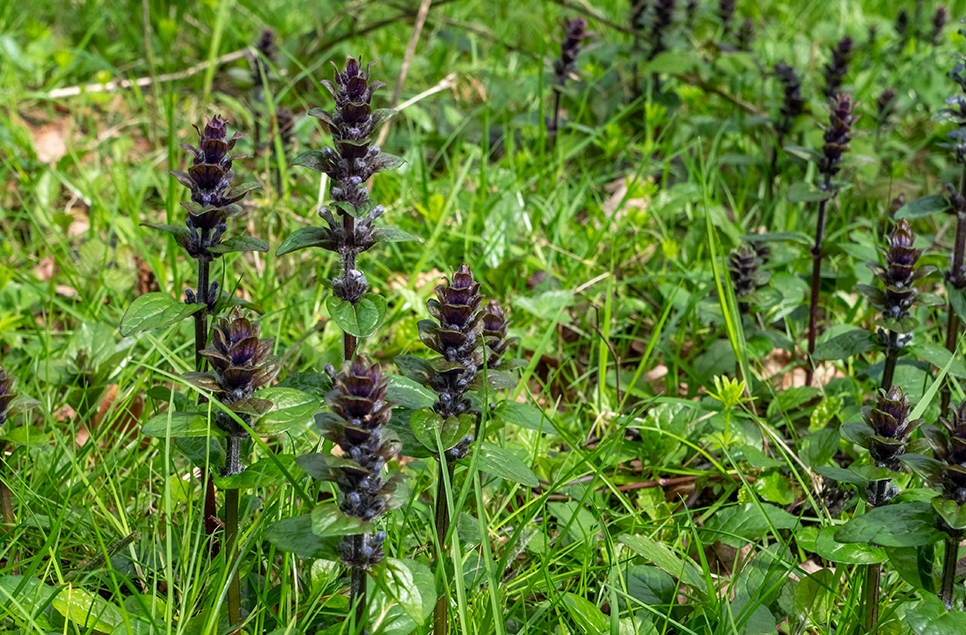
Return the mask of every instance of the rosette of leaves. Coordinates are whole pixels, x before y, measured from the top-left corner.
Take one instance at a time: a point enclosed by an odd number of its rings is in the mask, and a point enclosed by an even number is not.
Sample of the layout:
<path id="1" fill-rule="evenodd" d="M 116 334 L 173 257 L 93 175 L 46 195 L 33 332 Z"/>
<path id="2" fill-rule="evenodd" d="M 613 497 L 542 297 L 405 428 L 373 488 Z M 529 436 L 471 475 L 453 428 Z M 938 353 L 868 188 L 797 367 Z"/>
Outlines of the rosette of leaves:
<path id="1" fill-rule="evenodd" d="M 387 383 L 378 366 L 363 358 L 356 358 L 337 375 L 332 367 L 325 369 L 333 378 L 333 388 L 324 398 L 331 411 L 317 415 L 316 421 L 323 437 L 337 445 L 341 451 L 341 456 L 313 454 L 298 458 L 299 462 L 310 475 L 318 479 L 335 483 L 340 492 L 337 510 L 354 521 L 331 519 L 325 526 L 339 523 L 346 527 L 338 552 L 346 567 L 367 571 L 382 560 L 385 531 L 373 533 L 372 521 L 389 510 L 401 475 L 388 473 L 384 470 L 398 455 L 401 449 L 401 440 L 387 425 L 392 417 L 393 404 L 386 400 Z M 329 508 L 329 515 L 336 513 L 334 508 Z"/>
<path id="2" fill-rule="evenodd" d="M 390 109 L 373 109 L 371 105 L 373 93 L 385 84 L 370 80 L 370 64 L 364 69 L 356 59 L 349 57 L 342 71 L 336 67 L 334 82 L 322 81 L 336 101 L 331 113 L 316 107 L 308 114 L 321 120 L 331 135 L 334 147 L 308 151 L 296 158 L 293 163 L 327 175 L 332 181 L 330 206 L 318 210 L 324 226 L 301 228 L 286 238 L 276 252 L 280 256 L 303 248 L 316 247 L 339 254 L 341 266 L 339 275 L 330 281 L 333 292 L 327 304 L 331 315 L 346 335 L 345 359 L 352 359 L 357 337 L 368 337 L 374 333 L 385 315 L 386 302 L 377 295 L 368 292 L 369 287 L 365 274 L 356 267 L 357 256 L 381 241 L 401 241 L 414 239 L 406 233 L 373 224 L 386 210 L 371 201 L 366 182 L 374 175 L 398 167 L 403 159 L 382 152 L 373 142 L 373 136 L 379 127 L 396 113 Z"/>
<path id="3" fill-rule="evenodd" d="M 731 277 L 736 298 L 739 302 L 739 310 L 743 315 L 749 311 L 749 300 L 758 289 L 766 285 L 770 279 L 770 273 L 762 269 L 764 263 L 757 246 L 764 243 L 757 243 L 750 245 L 746 243 L 731 251 L 728 261 L 728 267 Z M 761 248 L 767 250 L 767 246 Z"/>
<path id="4" fill-rule="evenodd" d="M 832 53 L 832 59 L 823 68 L 825 84 L 823 89 L 823 93 L 826 99 L 831 99 L 840 93 L 845 76 L 848 72 L 853 52 L 853 41 L 851 37 L 847 35 L 838 42 Z"/>
<path id="5" fill-rule="evenodd" d="M 903 219 L 897 223 L 893 233 L 887 239 L 887 247 L 881 250 L 885 258 L 884 264 L 868 263 L 869 267 L 881 283 L 881 287 L 866 285 L 857 285 L 859 290 L 883 316 L 876 322 L 879 344 L 885 351 L 886 359 L 881 388 L 887 389 L 891 387 L 896 361 L 903 348 L 907 346 L 918 323 L 909 315 L 919 293 L 914 283 L 935 271 L 934 267 L 916 267 L 922 251 L 914 247 L 915 237 L 907 220 Z"/>

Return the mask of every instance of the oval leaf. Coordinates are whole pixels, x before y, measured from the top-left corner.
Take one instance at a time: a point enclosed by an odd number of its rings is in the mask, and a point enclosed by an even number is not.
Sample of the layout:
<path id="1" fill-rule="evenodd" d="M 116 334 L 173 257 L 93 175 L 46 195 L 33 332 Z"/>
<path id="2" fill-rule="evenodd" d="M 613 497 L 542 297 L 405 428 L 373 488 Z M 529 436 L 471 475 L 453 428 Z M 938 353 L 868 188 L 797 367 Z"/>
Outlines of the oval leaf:
<path id="1" fill-rule="evenodd" d="M 387 307 L 386 301 L 381 296 L 371 293 L 367 293 L 354 305 L 333 295 L 328 298 L 326 304 L 332 318 L 342 330 L 357 337 L 364 338 L 369 337 L 374 334 L 384 319 Z"/>
<path id="2" fill-rule="evenodd" d="M 145 293 L 134 300 L 121 319 L 120 328 L 121 335 L 126 337 L 135 333 L 166 327 L 181 321 L 202 309 L 204 305 L 200 304 L 185 304 L 165 293 Z"/>
<path id="3" fill-rule="evenodd" d="M 480 451 L 479 466 L 481 470 L 498 477 L 533 488 L 539 487 L 539 481 L 530 468 L 514 454 L 504 448 L 491 443 L 482 442 Z"/>
<path id="4" fill-rule="evenodd" d="M 178 412 L 172 413 L 166 412 L 153 417 L 142 426 L 142 433 L 147 436 L 162 438 L 169 436 L 173 438 L 186 437 L 227 436 L 225 432 L 216 426 L 213 421 L 209 424 L 208 414 L 197 412 Z"/>
<path id="5" fill-rule="evenodd" d="M 276 256 L 281 256 L 299 250 L 310 247 L 320 247 L 331 241 L 331 236 L 328 229 L 321 227 L 302 227 L 286 237 L 276 251 Z"/>
<path id="6" fill-rule="evenodd" d="M 888 558 L 886 551 L 881 547 L 858 543 L 839 543 L 834 537 L 837 527 L 828 526 L 820 529 L 816 542 L 815 551 L 822 557 L 832 562 L 847 564 L 874 564 L 885 562 Z"/>
<path id="7" fill-rule="evenodd" d="M 272 402 L 272 407 L 265 414 L 260 417 L 253 428 L 257 434 L 269 436 L 280 434 L 293 427 L 310 422 L 321 406 L 316 397 L 292 388 L 272 387 L 256 392 L 257 397 Z"/>
<path id="8" fill-rule="evenodd" d="M 210 252 L 218 254 L 237 252 L 266 252 L 270 249 L 268 243 L 260 239 L 248 236 L 235 236 L 224 241 L 209 248 Z"/>

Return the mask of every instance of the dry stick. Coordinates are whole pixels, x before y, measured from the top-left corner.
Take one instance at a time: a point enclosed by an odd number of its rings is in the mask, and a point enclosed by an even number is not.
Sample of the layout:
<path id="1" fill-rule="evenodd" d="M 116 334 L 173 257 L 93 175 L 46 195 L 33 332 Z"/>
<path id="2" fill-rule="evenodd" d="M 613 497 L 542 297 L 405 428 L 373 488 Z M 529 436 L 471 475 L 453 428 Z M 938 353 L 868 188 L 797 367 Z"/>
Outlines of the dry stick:
<path id="1" fill-rule="evenodd" d="M 953 256 L 950 268 L 950 285 L 957 291 L 966 288 L 966 279 L 963 275 L 964 256 L 966 256 L 966 209 L 960 208 L 957 212 L 957 228 Z M 956 352 L 960 327 L 959 318 L 950 301 L 946 339 L 946 348 L 952 355 Z M 945 414 L 949 406 L 951 397 L 951 379 L 947 376 L 942 386 L 941 393 L 941 404 L 940 413 Z M 959 191 L 960 197 L 966 197 L 966 165 L 964 165 Z"/>
<path id="2" fill-rule="evenodd" d="M 806 373 L 805 386 L 811 386 L 814 374 L 814 362 L 812 358 L 816 343 L 820 283 L 821 261 L 821 252 L 823 244 L 828 201 L 834 198 L 834 194 L 820 202 L 815 241 L 811 251 L 813 260 L 813 266 L 811 284 L 808 339 L 808 368 Z M 823 190 L 828 190 L 831 182 L 831 176 L 826 174 Z"/>

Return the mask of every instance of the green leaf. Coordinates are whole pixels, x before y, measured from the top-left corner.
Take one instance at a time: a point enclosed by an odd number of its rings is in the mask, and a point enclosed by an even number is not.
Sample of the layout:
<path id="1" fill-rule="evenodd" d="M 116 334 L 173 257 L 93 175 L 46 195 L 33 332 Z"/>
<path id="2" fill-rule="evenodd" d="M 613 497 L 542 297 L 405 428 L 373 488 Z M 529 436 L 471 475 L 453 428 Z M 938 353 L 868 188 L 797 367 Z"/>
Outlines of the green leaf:
<path id="1" fill-rule="evenodd" d="M 142 434 L 153 437 L 162 438 L 169 436 L 173 438 L 184 437 L 226 436 L 228 434 L 215 425 L 213 416 L 209 425 L 208 412 L 165 412 L 153 417 L 142 426 Z"/>
<path id="2" fill-rule="evenodd" d="M 579 632 L 584 635 L 610 635 L 609 621 L 599 608 L 588 600 L 573 593 L 567 592 L 562 595 L 562 603 L 579 628 Z"/>
<path id="3" fill-rule="evenodd" d="M 276 256 L 281 256 L 292 252 L 310 247 L 319 247 L 331 241 L 331 234 L 327 228 L 312 226 L 314 227 L 302 227 L 286 237 L 276 251 Z"/>
<path id="4" fill-rule="evenodd" d="M 849 469 L 827 466 L 817 466 L 814 471 L 824 477 L 836 481 L 851 484 L 863 488 L 867 487 L 870 481 Z"/>
<path id="5" fill-rule="evenodd" d="M 789 188 L 787 194 L 788 201 L 792 203 L 804 203 L 817 202 L 830 199 L 835 196 L 836 191 L 834 189 L 822 190 L 809 183 L 803 181 L 792 184 Z"/>
<path id="6" fill-rule="evenodd" d="M 817 345 L 813 357 L 816 361 L 840 360 L 856 355 L 868 352 L 874 349 L 876 341 L 871 333 L 862 329 L 855 329 L 841 334 Z"/>
<path id="7" fill-rule="evenodd" d="M 144 331 L 163 328 L 181 321 L 197 312 L 203 308 L 204 304 L 185 304 L 165 293 L 147 293 L 136 298 L 128 308 L 121 320 L 120 327 L 120 334 L 125 337 Z"/>
<path id="8" fill-rule="evenodd" d="M 834 536 L 837 528 L 832 526 L 827 526 L 820 529 L 817 539 L 815 551 L 822 557 L 833 562 L 845 564 L 874 564 L 884 562 L 889 558 L 883 548 L 866 544 L 842 543 L 835 540 Z"/>
<path id="9" fill-rule="evenodd" d="M 335 502 L 319 504 L 314 508 L 311 514 L 312 524 L 312 531 L 315 535 L 323 538 L 356 535 L 373 531 L 375 526 L 370 522 L 365 522 L 358 518 L 343 514 Z"/>
<path id="10" fill-rule="evenodd" d="M 322 151 L 315 150 L 311 150 L 302 153 L 292 161 L 292 166 L 299 166 L 308 168 L 311 170 L 322 173 L 326 172 L 330 166 L 331 162 Z M 318 110 L 325 114 L 321 109 L 313 109 L 310 113 Z"/>
<path id="11" fill-rule="evenodd" d="M 873 543 L 885 547 L 919 546 L 935 543 L 943 538 L 944 534 L 936 528 L 937 514 L 928 501 L 887 505 L 872 509 L 862 515 L 853 518 L 837 530 L 834 535 L 837 542 L 852 543 Z"/>
<path id="12" fill-rule="evenodd" d="M 83 589 L 71 586 L 67 586 L 60 591 L 51 603 L 56 611 L 82 629 L 91 629 L 103 632 L 110 632 L 124 621 L 120 609 L 102 598 Z"/>
<path id="13" fill-rule="evenodd" d="M 268 243 L 263 240 L 254 237 L 246 236 L 235 236 L 221 242 L 209 248 L 211 253 L 221 254 L 237 252 L 266 252 L 270 249 Z"/>
<path id="14" fill-rule="evenodd" d="M 295 389 L 275 386 L 256 392 L 258 398 L 271 401 L 273 405 L 270 410 L 260 417 L 253 428 L 258 435 L 271 436 L 278 435 L 296 426 L 305 424 L 311 421 L 320 408 L 320 403 L 317 397 Z"/>
<path id="15" fill-rule="evenodd" d="M 445 421 L 429 407 L 414 411 L 409 419 L 413 433 L 417 440 L 435 455 L 438 451 L 436 436 L 438 432 L 444 450 L 450 449 L 475 428 L 475 420 L 469 415 L 465 414 L 458 417 L 449 417 Z"/>
<path id="16" fill-rule="evenodd" d="M 937 596 L 930 594 L 923 594 L 923 600 L 918 606 L 907 611 L 905 619 L 908 625 L 916 635 L 960 635 L 966 632 L 966 613 L 959 610 L 948 611 L 941 600 Z"/>
<path id="17" fill-rule="evenodd" d="M 933 194 L 918 198 L 904 205 L 895 213 L 895 220 L 921 218 L 941 211 L 945 211 L 949 209 L 949 204 L 947 200 L 944 196 L 937 194 Z"/>
<path id="18" fill-rule="evenodd" d="M 947 291 L 950 304 L 960 320 L 966 321 L 966 290 L 960 290 L 950 287 Z"/>
<path id="19" fill-rule="evenodd" d="M 300 471 L 294 455 L 283 454 L 273 458 L 269 457 L 263 458 L 246 467 L 242 473 L 226 477 L 214 476 L 215 485 L 220 489 L 242 489 L 247 490 L 262 487 L 268 487 L 286 484 L 287 478 L 278 465 L 280 462 L 288 473 L 298 475 Z"/>
<path id="20" fill-rule="evenodd" d="M 905 581 L 916 589 L 921 589 L 930 593 L 935 593 L 936 583 L 934 572 L 935 552 L 935 544 L 916 547 L 889 547 L 885 549 L 889 557 L 890 565 Z"/>
<path id="21" fill-rule="evenodd" d="M 0 603 L 7 611 L 14 612 L 24 618 L 28 616 L 35 621 L 40 628 L 52 628 L 48 616 L 53 614 L 48 609 L 52 597 L 61 590 L 44 584 L 36 578 L 19 575 L 5 575 L 0 578 Z"/>
<path id="22" fill-rule="evenodd" d="M 396 375 L 389 375 L 387 379 L 388 386 L 386 399 L 394 404 L 414 410 L 431 406 L 436 399 L 435 393 L 407 377 Z"/>
<path id="23" fill-rule="evenodd" d="M 495 476 L 533 488 L 539 487 L 539 481 L 530 468 L 514 454 L 508 450 L 492 443 L 481 442 L 479 461 L 478 465 L 481 470 Z"/>
<path id="24" fill-rule="evenodd" d="M 393 558 L 386 558 L 383 563 L 374 569 L 373 574 L 376 582 L 386 595 L 398 602 L 406 614 L 418 625 L 423 625 L 432 613 L 437 597 L 433 574 L 424 564 L 411 560 L 401 560 Z"/>
<path id="25" fill-rule="evenodd" d="M 677 591 L 677 584 L 671 576 L 659 567 L 635 565 L 627 568 L 626 576 L 628 594 L 643 604 L 650 606 L 668 606 L 672 604 Z"/>
<path id="26" fill-rule="evenodd" d="M 371 293 L 365 293 L 355 305 L 330 294 L 327 300 L 326 305 L 332 318 L 343 331 L 360 338 L 367 338 L 374 334 L 383 321 L 387 308 L 386 300 L 378 295 Z"/>
<path id="27" fill-rule="evenodd" d="M 51 438 L 46 434 L 41 429 L 31 425 L 17 427 L 4 429 L 4 434 L 0 438 L 7 442 L 32 448 L 38 448 L 50 445 Z"/>
<path id="28" fill-rule="evenodd" d="M 190 232 L 185 225 L 174 225 L 147 223 L 141 223 L 142 226 L 151 228 L 171 234 L 175 239 L 177 243 L 183 247 L 186 245 L 190 237 Z"/>
<path id="29" fill-rule="evenodd" d="M 490 415 L 509 423 L 530 430 L 555 434 L 556 430 L 541 410 L 529 404 L 521 403 L 509 400 L 505 400 L 498 403 Z"/>
<path id="30" fill-rule="evenodd" d="M 409 233 L 394 227 L 384 226 L 375 226 L 373 229 L 373 234 L 376 239 L 381 242 L 421 242 L 421 239 Z"/>
<path id="31" fill-rule="evenodd" d="M 936 496 L 931 502 L 933 507 L 941 518 L 953 529 L 966 529 L 966 505 L 959 505 L 955 501 L 942 498 L 941 496 Z"/>
<path id="32" fill-rule="evenodd" d="M 341 541 L 330 538 L 323 538 L 313 533 L 313 522 L 311 514 L 282 519 L 272 524 L 266 529 L 264 534 L 265 538 L 279 549 L 307 559 L 316 559 L 339 560 L 335 546 Z"/>
<path id="33" fill-rule="evenodd" d="M 623 534 L 617 539 L 622 543 L 669 574 L 696 589 L 703 589 L 706 583 L 701 570 L 695 562 L 686 556 L 677 556 L 667 545 L 657 542 L 650 538 L 642 535 Z"/>
<path id="34" fill-rule="evenodd" d="M 775 530 L 796 528 L 799 524 L 798 519 L 783 509 L 767 504 L 748 503 L 722 509 L 710 517 L 705 527 L 714 538 L 730 546 L 741 547 L 771 531 L 773 526 Z"/>

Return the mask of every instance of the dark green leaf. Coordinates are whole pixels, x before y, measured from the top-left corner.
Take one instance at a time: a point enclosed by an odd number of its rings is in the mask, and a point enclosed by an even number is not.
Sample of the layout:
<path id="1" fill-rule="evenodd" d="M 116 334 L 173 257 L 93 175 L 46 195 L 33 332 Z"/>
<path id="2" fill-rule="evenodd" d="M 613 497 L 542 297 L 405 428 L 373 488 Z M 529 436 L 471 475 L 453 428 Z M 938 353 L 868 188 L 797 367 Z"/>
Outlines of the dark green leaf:
<path id="1" fill-rule="evenodd" d="M 521 403 L 509 400 L 505 400 L 498 403 L 496 407 L 492 412 L 492 416 L 506 422 L 526 429 L 548 433 L 556 433 L 556 430 L 541 410 L 529 404 Z"/>
<path id="2" fill-rule="evenodd" d="M 932 505 L 940 517 L 953 529 L 966 529 L 966 505 L 959 505 L 955 501 L 946 499 L 938 495 L 937 497 L 932 499 Z"/>
<path id="3" fill-rule="evenodd" d="M 855 329 L 841 334 L 817 345 L 813 357 L 816 361 L 840 360 L 856 355 L 868 352 L 874 349 L 876 341 L 872 334 L 862 329 Z"/>
<path id="4" fill-rule="evenodd" d="M 943 538 L 944 534 L 936 529 L 937 514 L 928 502 L 915 502 L 889 505 L 872 509 L 862 515 L 855 517 L 839 528 L 834 535 L 836 541 L 851 543 L 872 543 L 882 546 L 919 546 L 934 543 Z"/>
<path id="5" fill-rule="evenodd" d="M 238 252 L 266 252 L 270 249 L 268 243 L 260 239 L 248 236 L 235 236 L 224 241 L 209 248 L 212 253 L 220 254 Z"/>
<path id="6" fill-rule="evenodd" d="M 303 558 L 336 560 L 340 559 L 335 550 L 340 540 L 323 538 L 312 532 L 313 522 L 311 514 L 282 519 L 274 523 L 265 530 L 265 538 L 279 549 L 283 551 L 293 553 Z"/>
<path id="7" fill-rule="evenodd" d="M 373 228 L 373 234 L 376 239 L 381 242 L 421 242 L 421 239 L 409 233 L 394 227 L 382 226 L 377 226 Z"/>
<path id="8" fill-rule="evenodd" d="M 424 624 L 433 611 L 437 596 L 433 574 L 426 565 L 412 560 L 401 560 L 388 557 L 383 563 L 374 569 L 373 573 L 376 582 L 388 596 L 396 600 L 410 618 L 418 625 Z"/>
<path id="9" fill-rule="evenodd" d="M 326 154 L 321 151 L 315 150 L 309 150 L 301 154 L 292 161 L 292 166 L 298 166 L 305 167 L 311 170 L 322 173 L 327 173 L 332 167 L 330 159 L 326 157 Z"/>
<path id="10" fill-rule="evenodd" d="M 299 476 L 300 470 L 293 455 L 282 454 L 276 457 L 277 461 L 270 457 L 262 458 L 249 466 L 240 474 L 224 477 L 215 476 L 215 485 L 220 489 L 238 489 L 242 490 L 282 485 L 289 481 L 277 463 L 281 463 L 289 475 Z"/>
<path id="11" fill-rule="evenodd" d="M 367 338 L 374 334 L 383 321 L 387 307 L 385 299 L 378 295 L 371 293 L 367 293 L 354 305 L 331 294 L 328 298 L 326 304 L 332 318 L 343 331 L 360 338 Z"/>
<path id="12" fill-rule="evenodd" d="M 338 537 L 371 532 L 374 528 L 371 522 L 365 522 L 358 518 L 343 514 L 335 502 L 319 504 L 314 508 L 311 514 L 312 523 L 311 527 L 314 534 L 322 538 L 331 537 Z"/>
<path id="13" fill-rule="evenodd" d="M 921 218 L 939 212 L 949 210 L 949 204 L 947 200 L 944 196 L 937 194 L 932 194 L 918 198 L 904 205 L 896 212 L 895 216 L 896 220 Z"/>
<path id="14" fill-rule="evenodd" d="M 286 237 L 276 251 L 276 256 L 281 256 L 299 250 L 310 247 L 319 247 L 331 242 L 331 234 L 327 228 L 319 227 L 302 227 Z"/>
<path id="15" fill-rule="evenodd" d="M 172 437 L 192 437 L 225 436 L 227 434 L 214 424 L 214 415 L 209 423 L 209 417 L 207 412 L 165 412 L 153 417 L 142 426 L 142 433 L 147 436 L 159 438 Z"/>
<path id="16" fill-rule="evenodd" d="M 395 404 L 414 410 L 431 406 L 436 399 L 435 393 L 407 377 L 396 375 L 388 375 L 388 381 L 387 400 Z"/>
<path id="17" fill-rule="evenodd" d="M 933 594 L 923 594 L 923 600 L 918 606 L 907 611 L 905 621 L 916 635 L 960 635 L 966 632 L 966 613 L 959 610 L 948 611 L 941 600 Z"/>
<path id="18" fill-rule="evenodd" d="M 539 487 L 539 481 L 532 471 L 526 464 L 510 451 L 497 445 L 485 442 L 481 442 L 479 461 L 478 465 L 481 470 L 495 476 L 530 487 Z"/>
<path id="19" fill-rule="evenodd" d="M 122 336 L 127 336 L 144 331 L 162 328 L 175 324 L 201 310 L 204 305 L 200 304 L 185 304 L 177 300 L 166 293 L 149 293 L 140 296 L 133 301 L 121 319 L 120 332 Z"/>
<path id="20" fill-rule="evenodd" d="M 847 564 L 874 564 L 886 561 L 888 557 L 883 548 L 866 544 L 842 543 L 835 540 L 834 535 L 837 527 L 828 526 L 820 529 L 816 543 L 816 553 L 827 560 L 838 563 Z"/>
<path id="21" fill-rule="evenodd" d="M 713 538 L 734 547 L 741 547 L 771 531 L 772 527 L 777 530 L 782 529 L 791 529 L 797 527 L 799 523 L 798 519 L 784 510 L 769 504 L 761 504 L 761 509 L 758 504 L 750 503 L 723 508 L 710 517 L 705 528 L 711 533 Z"/>
<path id="22" fill-rule="evenodd" d="M 316 397 L 295 389 L 276 386 L 264 389 L 255 393 L 259 398 L 271 401 L 273 405 L 270 410 L 259 418 L 253 428 L 258 435 L 271 436 L 279 434 L 293 427 L 309 423 L 320 407 L 320 402 Z"/>
<path id="23" fill-rule="evenodd" d="M 686 584 L 697 589 L 704 588 L 706 583 L 700 567 L 688 557 L 675 554 L 668 546 L 643 535 L 622 534 L 617 540 L 638 554 L 659 567 L 674 577 L 680 579 Z"/>
<path id="24" fill-rule="evenodd" d="M 604 615 L 598 607 L 585 598 L 570 592 L 562 594 L 562 603 L 579 628 L 579 632 L 584 635 L 609 635 L 610 631 L 608 618 Z"/>
<path id="25" fill-rule="evenodd" d="M 787 194 L 788 201 L 792 203 L 804 203 L 817 202 L 829 199 L 835 196 L 835 189 L 822 190 L 807 182 L 796 182 L 789 187 Z"/>

